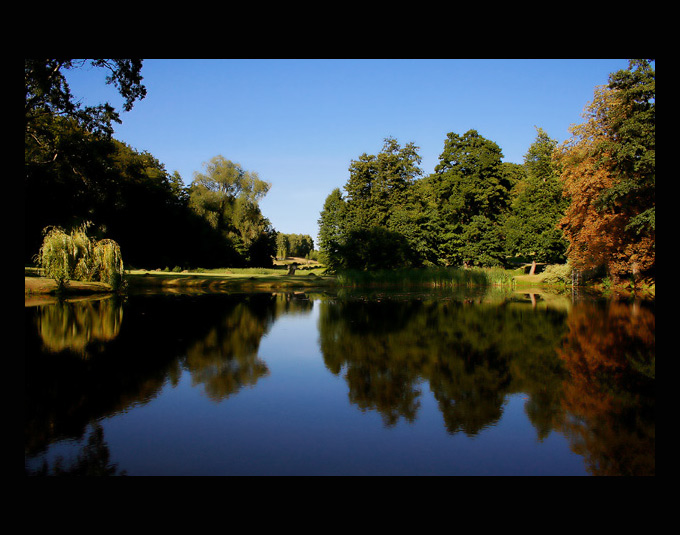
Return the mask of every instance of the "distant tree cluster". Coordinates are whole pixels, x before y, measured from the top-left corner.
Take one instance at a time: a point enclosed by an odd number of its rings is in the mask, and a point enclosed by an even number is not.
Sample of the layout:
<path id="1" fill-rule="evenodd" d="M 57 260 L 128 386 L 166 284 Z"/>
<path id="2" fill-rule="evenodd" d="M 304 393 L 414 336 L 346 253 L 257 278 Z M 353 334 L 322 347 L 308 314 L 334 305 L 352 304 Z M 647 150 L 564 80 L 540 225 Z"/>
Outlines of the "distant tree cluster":
<path id="1" fill-rule="evenodd" d="M 306 258 L 314 249 L 314 242 L 310 235 L 296 234 L 292 234 L 278 233 L 276 238 L 277 250 L 276 255 L 278 258 L 295 257 Z"/>
<path id="2" fill-rule="evenodd" d="M 539 128 L 537 138 L 526 157 L 524 166 L 502 162 L 502 153 L 498 145 L 471 130 L 462 135 L 449 133 L 434 173 L 423 178 L 417 148 L 412 142 L 403 148 L 392 138 L 386 139 L 382 152 L 375 156 L 364 154 L 350 165 L 350 177 L 345 187 L 345 196 L 338 187 L 327 198 L 321 215 L 319 236 L 320 248 L 328 265 L 334 269 L 385 269 L 429 265 L 497 266 L 503 264 L 508 256 L 521 256 L 538 260 L 556 262 L 562 260 L 566 244 L 555 226 L 561 215 L 561 185 L 551 165 L 551 151 L 556 144 Z"/>
<path id="3" fill-rule="evenodd" d="M 550 263 L 568 262 L 579 270 L 604 266 L 614 279 L 627 275 L 637 277 L 653 270 L 655 241 L 655 90 L 653 65 L 647 60 L 634 60 L 627 70 L 611 74 L 608 87 L 596 90 L 595 99 L 587 111 L 587 122 L 572 129 L 573 138 L 560 146 L 542 129 L 537 127 L 537 137 L 525 155 L 523 165 L 504 162 L 500 147 L 474 130 L 448 134 L 433 174 L 423 177 L 418 149 L 412 142 L 403 147 L 393 138 L 386 138 L 381 152 L 376 155 L 363 154 L 351 162 L 344 192 L 337 188 L 327 196 L 319 221 L 319 249 L 324 260 L 331 269 L 388 269 L 419 266 L 500 266 L 514 259 Z"/>

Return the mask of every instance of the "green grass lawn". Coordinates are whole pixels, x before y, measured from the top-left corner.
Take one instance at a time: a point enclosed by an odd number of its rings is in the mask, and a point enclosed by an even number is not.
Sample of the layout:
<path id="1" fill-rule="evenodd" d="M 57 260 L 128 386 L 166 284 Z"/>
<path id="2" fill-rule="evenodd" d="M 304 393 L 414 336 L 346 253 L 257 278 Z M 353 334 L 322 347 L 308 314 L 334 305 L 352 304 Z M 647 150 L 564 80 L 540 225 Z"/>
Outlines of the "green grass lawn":
<path id="1" fill-rule="evenodd" d="M 228 286 L 233 287 L 258 288 L 275 287 L 309 287 L 329 284 L 335 278 L 323 276 L 324 268 L 320 267 L 315 269 L 297 270 L 294 275 L 288 275 L 286 269 L 276 268 L 237 268 L 203 269 L 194 271 L 176 272 L 133 270 L 126 272 L 126 279 L 130 287 L 197 288 L 220 288 Z"/>

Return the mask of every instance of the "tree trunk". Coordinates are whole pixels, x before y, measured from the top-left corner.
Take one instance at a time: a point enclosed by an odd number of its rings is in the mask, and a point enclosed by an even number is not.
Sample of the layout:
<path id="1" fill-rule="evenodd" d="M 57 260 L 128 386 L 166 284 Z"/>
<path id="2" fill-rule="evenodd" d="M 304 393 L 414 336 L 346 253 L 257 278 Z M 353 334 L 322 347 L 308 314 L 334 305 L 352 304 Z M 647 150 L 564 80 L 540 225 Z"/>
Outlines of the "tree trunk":
<path id="1" fill-rule="evenodd" d="M 531 268 L 529 274 L 530 275 L 534 275 L 536 267 L 536 263 L 533 259 Z"/>

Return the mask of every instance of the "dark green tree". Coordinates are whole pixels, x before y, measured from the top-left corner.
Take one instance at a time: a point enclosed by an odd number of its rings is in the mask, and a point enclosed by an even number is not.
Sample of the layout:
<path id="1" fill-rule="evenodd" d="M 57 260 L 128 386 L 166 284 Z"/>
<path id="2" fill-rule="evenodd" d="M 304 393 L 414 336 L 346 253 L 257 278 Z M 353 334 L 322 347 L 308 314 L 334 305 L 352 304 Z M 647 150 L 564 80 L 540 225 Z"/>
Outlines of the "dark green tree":
<path id="1" fill-rule="evenodd" d="M 366 229 L 376 226 L 391 229 L 392 223 L 391 219 L 394 212 L 408 204 L 410 189 L 416 179 L 422 172 L 418 166 L 421 160 L 417 146 L 410 142 L 402 148 L 394 138 L 386 138 L 381 152 L 377 155 L 362 154 L 358 160 L 353 160 L 349 166 L 350 176 L 345 186 L 347 207 L 347 226 L 352 229 Z"/>
<path id="2" fill-rule="evenodd" d="M 616 94 L 616 105 L 607 110 L 606 125 L 606 136 L 599 149 L 603 159 L 611 163 L 613 172 L 619 177 L 616 184 L 601 197 L 601 209 L 610 209 L 615 208 L 632 213 L 628 228 L 643 236 L 653 236 L 655 231 L 655 75 L 654 60 L 644 59 L 635 59 L 629 61 L 629 68 L 612 73 L 609 78 L 609 86 Z"/>
<path id="3" fill-rule="evenodd" d="M 552 155 L 557 145 L 556 141 L 550 138 L 543 129 L 537 128 L 536 140 L 529 148 L 524 158 L 525 177 L 515 184 L 511 208 L 506 220 L 505 229 L 507 251 L 509 255 L 533 260 L 532 273 L 536 262 L 560 263 L 564 261 L 567 243 L 557 225 L 564 214 L 568 202 L 563 196 L 559 174 L 552 161 Z"/>
<path id="4" fill-rule="evenodd" d="M 136 267 L 190 266 L 217 267 L 231 264 L 236 257 L 233 248 L 204 220 L 189 209 L 186 191 L 179 173 L 169 174 L 162 163 L 146 151 L 140 152 L 117 140 L 93 135 L 85 130 L 73 119 L 56 117 L 49 122 L 55 144 L 45 146 L 31 136 L 26 139 L 25 186 L 25 259 L 28 264 L 42 244 L 42 230 L 49 225 L 72 229 L 87 221 L 92 222 L 91 232 L 96 239 L 110 238 L 119 243 L 127 264 Z"/>
<path id="5" fill-rule="evenodd" d="M 340 188 L 335 188 L 327 197 L 318 221 L 319 227 L 318 237 L 322 263 L 324 263 L 330 271 L 336 271 L 341 265 L 342 261 L 341 252 L 341 248 L 344 242 L 344 238 L 343 234 L 345 230 L 344 226 L 346 207 Z"/>
<path id="6" fill-rule="evenodd" d="M 501 219 L 509 204 L 513 176 L 502 163 L 502 153 L 497 144 L 483 137 L 475 130 L 470 130 L 463 135 L 449 133 L 434 173 L 425 179 L 423 189 L 428 202 L 429 225 L 434 234 L 430 244 L 431 254 L 437 262 L 452 265 L 479 265 L 484 266 L 501 264 L 504 258 L 503 236 L 500 227 Z"/>
<path id="7" fill-rule="evenodd" d="M 389 137 L 384 140 L 382 151 L 376 155 L 362 154 L 358 160 L 353 160 L 349 168 L 350 176 L 345 186 L 346 192 L 344 214 L 341 226 L 342 238 L 340 242 L 344 266 L 359 269 L 390 268 L 420 263 L 418 252 L 422 249 L 417 217 L 414 211 L 417 179 L 423 172 L 418 166 L 421 161 L 417 146 L 411 142 L 402 147 L 394 138 Z"/>

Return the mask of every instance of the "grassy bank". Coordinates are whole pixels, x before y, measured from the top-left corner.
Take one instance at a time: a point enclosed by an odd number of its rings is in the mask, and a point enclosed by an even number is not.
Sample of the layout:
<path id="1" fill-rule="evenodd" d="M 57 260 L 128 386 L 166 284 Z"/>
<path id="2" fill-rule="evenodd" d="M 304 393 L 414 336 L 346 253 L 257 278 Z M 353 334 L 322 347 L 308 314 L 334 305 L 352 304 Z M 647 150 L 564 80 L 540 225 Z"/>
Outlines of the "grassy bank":
<path id="1" fill-rule="evenodd" d="M 395 270 L 363 271 L 345 271 L 337 275 L 337 281 L 341 286 L 362 287 L 380 287 L 384 286 L 405 287 L 423 287 L 442 288 L 468 286 L 512 285 L 513 272 L 497 268 L 475 268 L 467 269 L 450 267 L 446 268 L 433 267 L 431 268 Z"/>
<path id="2" fill-rule="evenodd" d="M 247 291 L 286 289 L 305 289 L 334 286 L 350 288 L 441 289 L 463 287 L 503 286 L 517 289 L 534 287 L 566 289 L 571 286 L 571 280 L 561 265 L 539 274 L 526 275 L 520 270 L 508 270 L 497 268 L 430 268 L 374 271 L 347 271 L 333 275 L 325 275 L 323 266 L 302 270 L 297 270 L 294 275 L 288 275 L 286 269 L 281 266 L 272 268 L 248 268 L 198 269 L 194 271 L 164 271 L 130 270 L 125 272 L 126 286 L 132 290 L 151 290 L 173 292 L 184 291 L 199 292 L 226 291 L 230 290 Z M 52 295 L 57 294 L 57 285 L 55 281 L 38 276 L 38 270 L 26 268 L 25 296 Z M 626 287 L 613 288 L 604 281 L 597 280 L 588 282 L 587 288 L 604 294 L 616 292 L 643 293 L 653 296 L 655 292 L 654 282 L 646 281 L 637 288 Z M 113 288 L 103 283 L 70 281 L 64 290 L 67 295 L 84 295 L 96 293 L 111 293 Z"/>
<path id="3" fill-rule="evenodd" d="M 324 286 L 334 283 L 334 278 L 323 275 L 323 268 L 299 270 L 293 275 L 287 275 L 286 269 L 276 268 L 236 268 L 234 269 L 223 269 L 187 271 L 180 272 L 164 271 L 130 270 L 125 272 L 126 287 L 133 290 L 150 289 L 173 292 L 185 290 L 190 291 L 223 291 L 227 289 L 244 290 L 254 290 L 284 288 L 292 289 Z M 25 268 L 25 296 L 54 296 L 60 291 L 55 280 L 41 276 L 40 270 L 36 268 Z M 104 293 L 112 293 L 114 289 L 108 284 L 96 282 L 69 281 L 61 291 L 65 296 Z"/>

